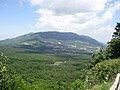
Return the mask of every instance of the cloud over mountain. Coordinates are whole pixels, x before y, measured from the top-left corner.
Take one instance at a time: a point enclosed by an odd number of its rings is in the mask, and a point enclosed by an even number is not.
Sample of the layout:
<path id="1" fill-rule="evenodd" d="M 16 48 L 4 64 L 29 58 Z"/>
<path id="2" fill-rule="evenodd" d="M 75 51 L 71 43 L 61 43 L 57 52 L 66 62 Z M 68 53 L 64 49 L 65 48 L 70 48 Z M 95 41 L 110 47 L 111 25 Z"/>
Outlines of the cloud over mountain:
<path id="1" fill-rule="evenodd" d="M 109 31 L 105 28 L 107 22 L 107 27 L 111 28 L 110 27 L 110 22 L 112 21 L 113 17 L 118 9 L 119 11 L 120 9 L 120 1 L 118 0 L 112 1 L 114 0 L 29 0 L 29 2 L 31 6 L 36 6 L 40 8 L 35 12 L 39 15 L 39 16 L 34 26 L 38 29 L 42 30 L 43 31 L 51 30 L 55 31 L 64 31 L 69 32 L 67 31 L 75 32 L 81 34 L 88 34 L 89 31 L 89 35 L 93 37 L 96 37 L 98 31 L 99 33 L 101 29 L 100 28 L 106 29 L 109 33 L 109 38 L 112 32 L 111 30 Z M 101 32 L 105 31 L 106 30 L 102 30 Z M 112 29 L 112 26 L 111 27 Z"/>

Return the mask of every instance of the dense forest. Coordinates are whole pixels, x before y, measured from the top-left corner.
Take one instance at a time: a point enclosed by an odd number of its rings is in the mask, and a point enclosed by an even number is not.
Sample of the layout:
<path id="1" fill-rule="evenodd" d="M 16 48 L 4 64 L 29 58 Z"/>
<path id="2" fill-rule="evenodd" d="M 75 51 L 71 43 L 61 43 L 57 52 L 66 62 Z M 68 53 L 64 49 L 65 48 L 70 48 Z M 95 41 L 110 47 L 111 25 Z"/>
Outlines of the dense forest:
<path id="1" fill-rule="evenodd" d="M 113 83 L 115 78 L 118 73 L 120 73 L 120 24 L 118 22 L 113 33 L 112 40 L 107 43 L 107 47 L 106 48 L 102 48 L 98 51 L 96 51 L 93 53 L 83 52 L 85 53 L 71 52 L 72 51 L 62 53 L 58 52 L 54 53 L 50 52 L 45 53 L 33 52 L 29 48 L 11 47 L 0 46 L 0 53 L 1 51 L 0 60 L 0 90 L 84 90 L 88 89 L 93 90 L 109 90 L 109 89 Z"/>

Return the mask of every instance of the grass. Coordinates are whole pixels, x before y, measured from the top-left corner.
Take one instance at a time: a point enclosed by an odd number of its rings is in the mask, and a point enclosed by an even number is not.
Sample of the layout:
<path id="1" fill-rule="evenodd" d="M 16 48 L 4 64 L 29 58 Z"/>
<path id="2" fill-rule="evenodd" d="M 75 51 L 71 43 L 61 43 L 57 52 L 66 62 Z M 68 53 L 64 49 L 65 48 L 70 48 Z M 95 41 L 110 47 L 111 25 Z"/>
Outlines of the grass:
<path id="1" fill-rule="evenodd" d="M 103 84 L 94 86 L 92 89 L 88 89 L 91 90 L 109 90 L 112 85 L 112 83 L 107 83 Z"/>

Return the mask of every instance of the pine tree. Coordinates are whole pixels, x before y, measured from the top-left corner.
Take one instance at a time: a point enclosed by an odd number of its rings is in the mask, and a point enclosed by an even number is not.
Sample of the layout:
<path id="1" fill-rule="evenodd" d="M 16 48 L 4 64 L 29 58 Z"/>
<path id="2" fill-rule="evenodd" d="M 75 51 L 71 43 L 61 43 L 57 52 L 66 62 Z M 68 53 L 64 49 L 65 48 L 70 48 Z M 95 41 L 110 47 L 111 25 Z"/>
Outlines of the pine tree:
<path id="1" fill-rule="evenodd" d="M 107 51 L 107 52 L 110 56 L 110 58 L 119 58 L 120 56 L 120 23 L 117 23 L 117 26 L 115 28 L 115 32 L 113 32 L 112 38 L 110 42 L 108 42 Z"/>

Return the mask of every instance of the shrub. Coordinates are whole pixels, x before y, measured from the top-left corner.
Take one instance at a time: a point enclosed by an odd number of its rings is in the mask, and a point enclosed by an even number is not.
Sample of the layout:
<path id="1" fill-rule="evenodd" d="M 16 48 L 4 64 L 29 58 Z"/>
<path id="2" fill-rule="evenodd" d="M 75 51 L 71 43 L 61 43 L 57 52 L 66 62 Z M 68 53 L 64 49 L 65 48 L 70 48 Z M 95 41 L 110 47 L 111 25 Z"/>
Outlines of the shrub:
<path id="1" fill-rule="evenodd" d="M 77 79 L 78 80 L 74 80 L 76 81 L 72 83 L 71 86 L 71 90 L 85 90 L 84 85 L 84 84 L 81 80 Z"/>

